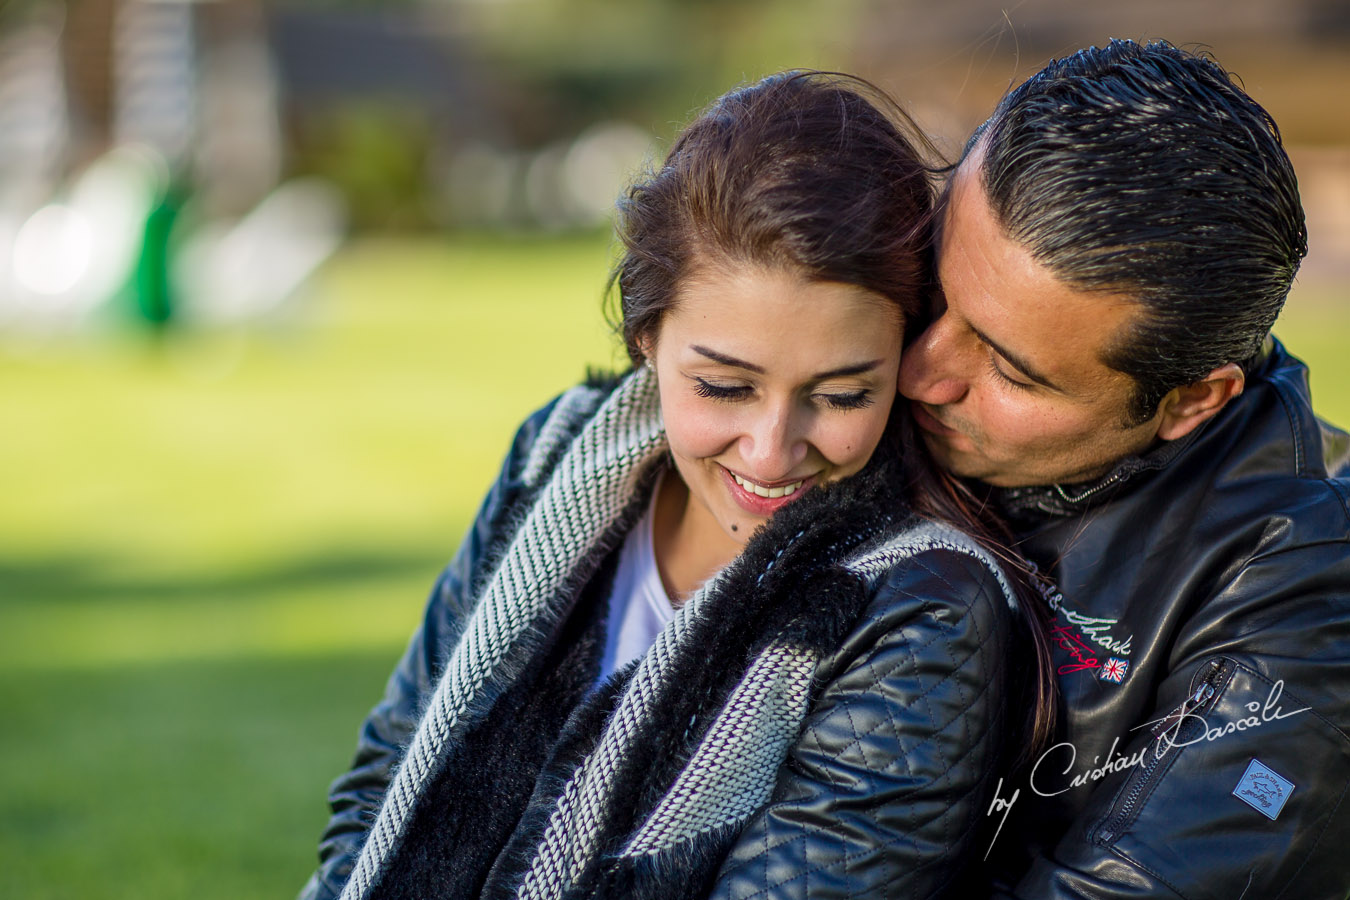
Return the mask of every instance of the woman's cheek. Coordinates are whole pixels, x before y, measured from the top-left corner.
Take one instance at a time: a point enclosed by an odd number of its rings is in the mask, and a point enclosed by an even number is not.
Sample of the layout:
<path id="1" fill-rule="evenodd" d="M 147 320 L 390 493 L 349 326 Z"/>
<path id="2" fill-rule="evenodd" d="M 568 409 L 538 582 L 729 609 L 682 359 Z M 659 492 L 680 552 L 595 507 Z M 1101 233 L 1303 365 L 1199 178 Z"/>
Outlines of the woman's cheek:
<path id="1" fill-rule="evenodd" d="M 724 450 L 734 435 L 734 414 L 730 409 L 720 410 L 714 408 L 714 403 L 703 398 L 694 398 L 694 402 L 682 400 L 667 402 L 663 400 L 663 416 L 668 438 L 674 451 L 688 457 L 697 458 L 716 456 Z"/>
<path id="2" fill-rule="evenodd" d="M 868 461 L 878 445 L 885 428 L 885 419 L 878 420 L 870 417 L 849 426 L 836 427 L 826 431 L 817 447 L 829 462 L 840 470 L 841 475 L 859 471 Z"/>

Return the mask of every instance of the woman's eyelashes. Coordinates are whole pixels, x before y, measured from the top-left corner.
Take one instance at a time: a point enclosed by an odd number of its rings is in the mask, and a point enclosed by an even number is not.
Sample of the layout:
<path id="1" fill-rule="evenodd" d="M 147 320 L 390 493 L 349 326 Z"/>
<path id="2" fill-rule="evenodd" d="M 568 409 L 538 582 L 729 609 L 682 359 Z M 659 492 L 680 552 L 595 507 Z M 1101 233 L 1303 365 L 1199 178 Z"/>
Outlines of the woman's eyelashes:
<path id="1" fill-rule="evenodd" d="M 851 410 L 867 408 L 874 403 L 873 390 L 865 388 L 851 391 L 817 391 L 810 395 L 814 400 L 836 410 Z M 701 397 L 728 402 L 734 402 L 749 399 L 754 393 L 753 386 L 742 384 L 719 384 L 694 375 L 694 392 Z"/>
<path id="2" fill-rule="evenodd" d="M 733 401 L 748 398 L 752 392 L 752 388 L 747 385 L 724 385 L 712 383 L 698 377 L 694 377 L 695 386 L 694 390 L 701 397 L 726 401 Z"/>
<path id="3" fill-rule="evenodd" d="M 845 393 L 824 393 L 815 395 L 823 402 L 835 409 L 848 410 L 868 408 L 874 401 L 871 390 L 863 389 L 857 391 Z"/>

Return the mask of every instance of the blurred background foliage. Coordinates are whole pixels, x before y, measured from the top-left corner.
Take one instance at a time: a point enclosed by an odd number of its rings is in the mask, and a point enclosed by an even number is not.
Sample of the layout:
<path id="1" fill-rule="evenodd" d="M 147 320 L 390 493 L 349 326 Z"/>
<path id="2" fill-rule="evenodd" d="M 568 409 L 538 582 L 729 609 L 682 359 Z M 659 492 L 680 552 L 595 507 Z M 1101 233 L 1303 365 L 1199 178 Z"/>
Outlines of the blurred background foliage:
<path id="1" fill-rule="evenodd" d="M 1317 409 L 1350 424 L 1350 125 L 1343 94 L 1350 77 L 1350 3 L 1334 0 L 1138 1 L 1117 9 L 1058 0 L 986 2 L 723 0 L 438 0 L 426 2 L 11 0 L 0 8 L 0 717 L 0 894 L 28 898 L 291 896 L 312 869 L 326 783 L 347 763 L 357 728 L 415 623 L 425 592 L 461 536 L 521 417 L 594 367 L 622 362 L 599 309 L 612 249 L 607 223 L 614 196 L 700 106 L 732 85 L 790 66 L 853 70 L 893 92 L 950 155 L 1008 87 L 1052 56 L 1117 35 L 1207 46 L 1279 120 L 1300 176 L 1313 248 L 1276 334 L 1312 364 Z"/>

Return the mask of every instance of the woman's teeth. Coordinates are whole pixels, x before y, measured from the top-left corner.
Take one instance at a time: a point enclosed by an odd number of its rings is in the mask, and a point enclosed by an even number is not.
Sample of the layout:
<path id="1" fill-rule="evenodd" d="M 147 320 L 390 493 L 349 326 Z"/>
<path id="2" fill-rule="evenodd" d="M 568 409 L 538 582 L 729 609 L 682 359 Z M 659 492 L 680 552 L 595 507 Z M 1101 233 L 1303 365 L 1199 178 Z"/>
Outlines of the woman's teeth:
<path id="1" fill-rule="evenodd" d="M 747 480 L 736 474 L 732 473 L 737 484 L 747 491 L 764 498 L 774 499 L 791 495 L 802 486 L 803 481 L 796 482 L 771 488 L 762 486 Z"/>

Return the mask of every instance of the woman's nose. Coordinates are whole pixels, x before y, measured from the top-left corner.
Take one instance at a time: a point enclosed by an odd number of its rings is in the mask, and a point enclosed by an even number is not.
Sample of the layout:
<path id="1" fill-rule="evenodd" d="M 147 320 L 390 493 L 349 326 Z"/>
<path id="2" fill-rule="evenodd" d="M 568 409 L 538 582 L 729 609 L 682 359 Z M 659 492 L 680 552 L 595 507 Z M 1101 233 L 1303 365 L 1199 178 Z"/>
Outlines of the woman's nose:
<path id="1" fill-rule="evenodd" d="M 946 332 L 944 317 L 940 317 L 904 349 L 901 361 L 898 387 L 901 394 L 910 399 L 935 406 L 958 402 L 966 395 L 970 381 L 962 369 L 963 361 L 955 343 Z"/>
<path id="2" fill-rule="evenodd" d="M 791 409 L 789 403 L 766 405 L 749 425 L 741 439 L 741 455 L 751 469 L 748 474 L 756 480 L 770 482 L 788 477 L 807 456 L 804 413 Z"/>

